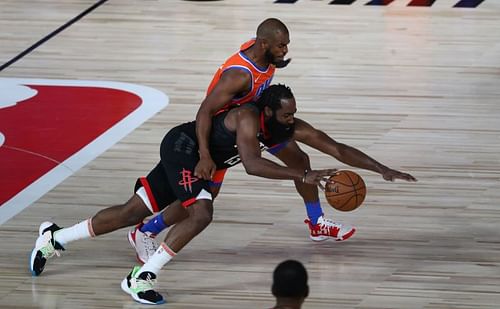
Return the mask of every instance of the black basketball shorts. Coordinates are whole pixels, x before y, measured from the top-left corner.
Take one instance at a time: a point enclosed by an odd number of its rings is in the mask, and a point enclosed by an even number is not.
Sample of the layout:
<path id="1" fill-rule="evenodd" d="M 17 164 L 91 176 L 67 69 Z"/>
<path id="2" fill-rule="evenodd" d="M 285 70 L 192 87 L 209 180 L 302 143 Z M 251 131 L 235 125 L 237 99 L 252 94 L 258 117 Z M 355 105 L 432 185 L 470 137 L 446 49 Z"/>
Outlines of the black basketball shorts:
<path id="1" fill-rule="evenodd" d="M 188 207 L 199 199 L 207 199 L 212 200 L 212 196 L 210 188 L 210 182 L 194 176 L 194 169 L 199 160 L 198 148 L 194 138 L 182 130 L 183 125 L 171 129 L 164 138 L 161 144 L 160 151 L 161 160 L 156 166 L 146 177 L 142 177 L 137 180 L 135 187 L 134 192 L 141 197 L 148 207 L 153 213 L 161 211 L 174 201 L 179 200 L 184 207 Z"/>

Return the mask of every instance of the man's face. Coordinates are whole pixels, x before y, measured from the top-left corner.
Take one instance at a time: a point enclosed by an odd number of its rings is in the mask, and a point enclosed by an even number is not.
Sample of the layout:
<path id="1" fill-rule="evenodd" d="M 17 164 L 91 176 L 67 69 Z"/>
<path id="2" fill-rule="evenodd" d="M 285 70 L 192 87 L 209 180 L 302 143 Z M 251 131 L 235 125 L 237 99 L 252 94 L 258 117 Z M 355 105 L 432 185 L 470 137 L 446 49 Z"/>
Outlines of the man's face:
<path id="1" fill-rule="evenodd" d="M 288 51 L 288 45 L 290 41 L 289 39 L 289 35 L 282 32 L 277 32 L 274 37 L 274 38 L 267 40 L 268 46 L 265 53 L 266 59 L 271 63 L 275 65 L 284 61 L 286 55 Z"/>
<path id="2" fill-rule="evenodd" d="M 281 99 L 281 108 L 273 112 L 271 117 L 266 121 L 266 126 L 274 140 L 284 140 L 288 139 L 293 136 L 294 130 L 294 115 L 297 111 L 295 99 L 292 98 L 288 99 Z"/>

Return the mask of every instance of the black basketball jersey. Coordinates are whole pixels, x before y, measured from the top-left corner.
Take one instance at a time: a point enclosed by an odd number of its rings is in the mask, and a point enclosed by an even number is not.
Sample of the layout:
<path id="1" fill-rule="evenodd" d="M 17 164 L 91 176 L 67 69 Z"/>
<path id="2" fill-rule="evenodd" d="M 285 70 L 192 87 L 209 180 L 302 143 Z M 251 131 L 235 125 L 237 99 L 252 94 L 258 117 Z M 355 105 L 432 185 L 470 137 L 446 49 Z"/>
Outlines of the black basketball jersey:
<path id="1" fill-rule="evenodd" d="M 210 153 L 217 169 L 224 169 L 235 165 L 241 162 L 236 143 L 236 132 L 229 131 L 223 122 L 229 111 L 220 114 L 213 117 L 212 124 L 212 129 L 210 137 Z M 167 135 L 162 143 L 162 160 L 172 161 L 191 159 L 199 160 L 198 148 L 199 150 L 196 134 L 196 123 L 194 121 L 182 124 L 172 129 Z M 263 122 L 261 122 L 260 132 L 256 135 L 260 143 L 261 152 L 276 144 L 287 141 L 287 138 L 277 140 L 270 137 L 268 133 L 264 139 L 263 128 Z M 247 104 L 245 108 L 253 108 L 257 114 L 258 112 L 257 108 L 253 105 Z M 168 156 L 164 151 L 170 153 Z"/>

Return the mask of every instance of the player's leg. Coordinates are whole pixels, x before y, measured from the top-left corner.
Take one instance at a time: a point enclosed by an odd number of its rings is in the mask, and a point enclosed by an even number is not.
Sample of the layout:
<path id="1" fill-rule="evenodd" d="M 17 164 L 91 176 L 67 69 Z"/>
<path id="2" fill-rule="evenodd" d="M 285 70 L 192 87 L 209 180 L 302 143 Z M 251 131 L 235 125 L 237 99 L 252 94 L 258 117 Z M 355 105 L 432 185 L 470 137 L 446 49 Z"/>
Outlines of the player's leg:
<path id="1" fill-rule="evenodd" d="M 139 302 L 147 304 L 155 304 L 163 302 L 163 297 L 153 289 L 157 278 L 161 268 L 171 260 L 177 253 L 180 250 L 205 228 L 212 220 L 213 209 L 212 202 L 212 197 L 208 182 L 204 180 L 195 178 L 191 176 L 193 174 L 195 163 L 181 162 L 186 166 L 179 166 L 173 163 L 163 163 L 167 174 L 170 187 L 181 202 L 187 213 L 186 217 L 172 227 L 169 231 L 164 242 L 161 243 L 155 253 L 151 255 L 145 264 L 141 267 L 135 266 L 129 274 L 122 282 L 122 289 L 131 295 L 133 299 Z"/>
<path id="2" fill-rule="evenodd" d="M 129 231 L 128 235 L 128 239 L 130 243 L 135 250 L 137 259 L 140 263 L 144 264 L 155 251 L 159 247 L 155 240 L 156 236 L 162 231 L 187 217 L 188 213 L 178 200 L 171 204 L 162 212 L 157 214 L 145 223 L 142 222 Z M 220 190 L 227 169 L 216 171 L 213 178 L 209 183 L 211 193 L 214 200 Z M 149 175 L 145 178 L 152 178 Z"/>
<path id="3" fill-rule="evenodd" d="M 318 190 L 317 186 L 304 183 L 299 180 L 294 181 L 297 192 L 300 194 L 304 202 L 308 219 L 305 220 L 310 232 L 310 238 L 315 241 L 322 241 L 330 238 L 338 241 L 345 240 L 354 235 L 355 229 L 350 226 L 341 224 L 325 218 L 320 202 Z M 288 142 L 277 145 L 267 150 L 272 154 L 278 158 L 289 167 L 298 168 L 304 170 L 311 170 L 310 161 L 308 155 L 300 149 L 296 142 L 292 140 Z"/>
<path id="4" fill-rule="evenodd" d="M 277 145 L 267 150 L 272 154 L 278 158 L 288 166 L 304 170 L 311 170 L 310 161 L 308 155 L 300 149 L 295 141 L 290 141 Z M 323 212 L 320 204 L 317 186 L 308 184 L 295 179 L 294 183 L 297 191 L 300 195 L 305 203 L 307 215 L 313 224 L 317 223 L 318 218 L 323 215 Z"/>
<path id="5" fill-rule="evenodd" d="M 93 237 L 114 231 L 118 229 L 136 224 L 152 213 L 137 195 L 133 195 L 125 204 L 113 206 L 102 210 L 92 217 L 79 223 L 67 228 L 60 228 L 57 224 L 50 222 L 43 222 L 39 228 L 39 236 L 36 241 L 35 246 L 31 254 L 30 263 L 30 270 L 34 276 L 39 276 L 44 269 L 47 260 L 55 255 L 60 255 L 60 251 L 65 250 L 64 246 L 73 241 Z"/>
<path id="6" fill-rule="evenodd" d="M 140 223 L 128 232 L 128 238 L 129 242 L 136 252 L 136 258 L 139 263 L 144 264 L 149 258 L 158 248 L 158 244 L 155 239 L 160 232 L 172 225 L 182 220 L 187 216 L 187 212 L 181 205 L 180 201 L 174 201 L 173 203 L 166 207 L 166 209 L 151 218 L 145 223 Z"/>
<path id="7" fill-rule="evenodd" d="M 212 220 L 213 208 L 212 204 L 210 200 L 198 200 L 188 208 L 188 217 L 175 225 L 169 230 L 164 242 L 161 243 L 156 251 L 143 266 L 134 266 L 132 270 L 127 277 L 122 280 L 121 286 L 124 291 L 131 295 L 133 299 L 141 303 L 148 304 L 155 304 L 164 303 L 164 298 L 153 289 L 162 267 L 175 257 L 178 252 L 198 234 L 205 229 Z"/>
<path id="8" fill-rule="evenodd" d="M 186 210 L 181 206 L 180 201 L 175 201 L 174 203 L 168 206 L 166 210 L 152 218 L 147 222 L 142 224 L 139 228 L 141 232 L 153 237 L 154 237 L 166 228 L 178 222 L 187 216 Z M 219 192 L 227 169 L 217 170 L 214 175 L 213 179 L 210 182 L 209 180 L 210 190 L 212 194 L 212 198 L 215 199 Z"/>
<path id="9" fill-rule="evenodd" d="M 204 229 L 212 220 L 213 209 L 210 188 L 208 181 L 194 177 L 194 169 L 199 159 L 198 154 L 194 149 L 195 140 L 180 129 L 172 129 L 163 140 L 160 149 L 161 165 L 166 179 L 159 178 L 149 182 L 151 191 L 160 195 L 166 190 L 181 201 L 181 205 L 186 208 L 187 216 L 172 227 L 167 235 L 165 242 L 162 242 L 156 251 L 142 267 L 136 266 L 122 282 L 121 286 L 124 291 L 132 296 L 134 300 L 146 304 L 156 304 L 164 302 L 163 297 L 153 289 L 160 269 L 174 257 L 176 253 Z"/>
<path id="10" fill-rule="evenodd" d="M 134 191 L 143 201 L 151 213 L 160 213 L 148 221 L 148 229 L 143 231 L 144 225 L 141 220 L 133 229 L 128 232 L 128 240 L 136 252 L 136 258 L 142 264 L 146 262 L 149 257 L 155 252 L 158 246 L 154 239 L 156 235 L 171 224 L 182 219 L 187 215 L 172 191 L 171 192 L 165 171 L 160 161 L 154 169 L 150 171 L 146 177 L 139 178 L 135 186 Z M 163 214 L 168 214 L 168 221 L 164 220 Z"/>

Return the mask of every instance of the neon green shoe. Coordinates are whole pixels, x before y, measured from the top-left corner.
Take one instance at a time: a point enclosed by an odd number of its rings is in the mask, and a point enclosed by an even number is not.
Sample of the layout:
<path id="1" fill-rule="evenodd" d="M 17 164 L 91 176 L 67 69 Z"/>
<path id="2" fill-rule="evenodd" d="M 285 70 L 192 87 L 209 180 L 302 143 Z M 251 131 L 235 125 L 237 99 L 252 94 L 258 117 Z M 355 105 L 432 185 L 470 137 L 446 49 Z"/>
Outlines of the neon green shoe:
<path id="1" fill-rule="evenodd" d="M 43 271 L 47 260 L 55 255 L 60 256 L 60 251 L 65 250 L 59 243 L 54 240 L 53 236 L 55 231 L 62 229 L 54 223 L 50 222 L 43 222 L 39 228 L 39 236 L 36 241 L 35 247 L 32 251 L 30 261 L 30 270 L 33 276 L 39 276 Z"/>
<path id="2" fill-rule="evenodd" d="M 139 273 L 141 266 L 134 266 L 134 267 L 127 277 L 122 280 L 121 286 L 122 290 L 132 296 L 133 299 L 138 302 L 144 304 L 161 304 L 165 303 L 165 301 L 162 296 L 162 295 L 153 290 L 153 287 L 156 282 L 156 274 L 147 271 Z"/>

